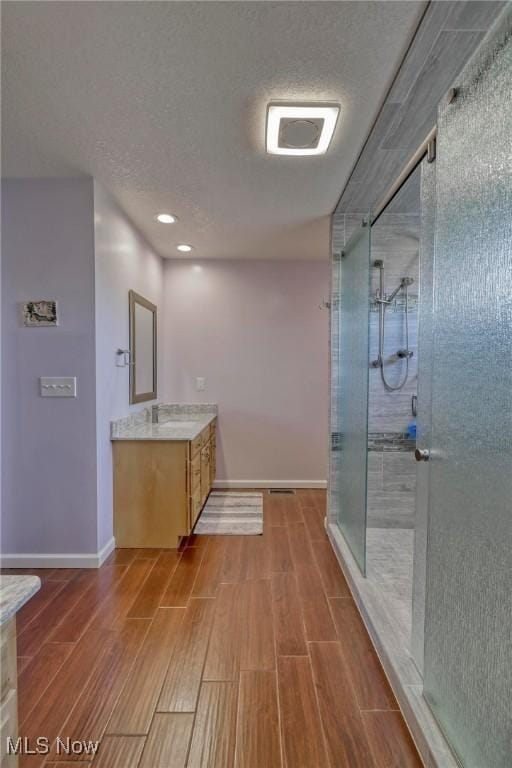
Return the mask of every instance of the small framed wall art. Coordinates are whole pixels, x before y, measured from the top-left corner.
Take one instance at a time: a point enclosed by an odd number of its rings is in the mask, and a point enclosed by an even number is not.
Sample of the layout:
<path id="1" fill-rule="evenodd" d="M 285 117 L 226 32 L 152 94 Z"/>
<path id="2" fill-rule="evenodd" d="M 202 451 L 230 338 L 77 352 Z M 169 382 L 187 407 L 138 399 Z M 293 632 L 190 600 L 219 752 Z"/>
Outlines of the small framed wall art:
<path id="1" fill-rule="evenodd" d="M 56 300 L 32 300 L 22 303 L 22 314 L 24 326 L 31 327 L 58 326 L 58 309 Z"/>

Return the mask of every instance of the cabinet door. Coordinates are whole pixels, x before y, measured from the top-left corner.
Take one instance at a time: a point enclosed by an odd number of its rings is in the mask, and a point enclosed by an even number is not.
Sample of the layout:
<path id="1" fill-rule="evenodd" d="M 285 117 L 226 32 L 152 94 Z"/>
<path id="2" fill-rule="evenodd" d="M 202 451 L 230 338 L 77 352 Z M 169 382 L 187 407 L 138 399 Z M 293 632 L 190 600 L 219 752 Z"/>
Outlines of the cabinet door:
<path id="1" fill-rule="evenodd" d="M 193 496 L 195 491 L 201 484 L 201 456 L 199 452 L 192 459 L 190 463 L 190 495 Z"/>
<path id="2" fill-rule="evenodd" d="M 1 679 L 0 706 L 0 761 L 2 768 L 17 768 L 19 759 L 14 754 L 8 755 L 6 751 L 8 737 L 15 743 L 18 735 L 17 708 L 17 669 L 16 646 L 16 621 L 13 617 L 8 623 L 2 626 L 0 636 L 0 645 L 1 665 L 0 669 Z"/>
<path id="3" fill-rule="evenodd" d="M 114 532 L 117 547 L 138 548 L 177 548 L 179 537 L 189 534 L 189 482 L 187 478 L 188 443 L 183 441 L 135 440 L 131 441 L 114 441 L 113 446 L 114 468 Z"/>
<path id="4" fill-rule="evenodd" d="M 191 497 L 190 503 L 191 505 L 191 519 L 190 528 L 193 528 L 201 511 L 202 507 L 201 487 L 199 483 L 195 489 Z"/>
<path id="5" fill-rule="evenodd" d="M 203 504 L 208 495 L 210 488 L 210 442 L 201 450 L 201 495 Z"/>
<path id="6" fill-rule="evenodd" d="M 216 471 L 216 446 L 215 437 L 212 436 L 210 444 L 210 490 L 213 485 L 215 479 Z"/>

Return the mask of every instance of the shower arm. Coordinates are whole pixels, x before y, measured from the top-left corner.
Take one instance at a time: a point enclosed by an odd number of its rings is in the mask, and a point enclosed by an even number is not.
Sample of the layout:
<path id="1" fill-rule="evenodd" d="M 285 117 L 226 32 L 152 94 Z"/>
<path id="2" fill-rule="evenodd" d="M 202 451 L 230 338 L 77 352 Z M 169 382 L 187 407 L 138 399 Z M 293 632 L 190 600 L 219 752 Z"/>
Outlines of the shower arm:
<path id="1" fill-rule="evenodd" d="M 406 286 L 411 284 L 412 280 L 409 278 L 402 278 L 398 286 L 387 299 L 383 298 L 383 290 L 380 290 L 380 297 L 375 299 L 376 303 L 381 304 L 391 304 L 393 300 L 400 290 Z"/>

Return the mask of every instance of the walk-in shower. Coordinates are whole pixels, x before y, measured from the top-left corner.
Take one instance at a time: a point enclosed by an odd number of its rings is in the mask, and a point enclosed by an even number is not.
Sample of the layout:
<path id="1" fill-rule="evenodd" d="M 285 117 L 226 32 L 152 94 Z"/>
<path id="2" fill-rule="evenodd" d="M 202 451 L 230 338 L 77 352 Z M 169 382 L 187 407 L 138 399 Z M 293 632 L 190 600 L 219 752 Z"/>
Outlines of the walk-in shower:
<path id="1" fill-rule="evenodd" d="M 383 133 L 388 114 L 367 144 L 332 222 L 333 261 L 332 326 L 332 442 L 328 532 L 361 613 L 426 764 L 438 768 L 511 768 L 510 692 L 512 688 L 510 640 L 512 452 L 510 394 L 512 387 L 510 298 L 512 291 L 512 250 L 512 166 L 506 162 L 510 147 L 510 95 L 512 80 L 512 5 L 508 3 L 465 67 L 431 113 L 434 127 L 362 223 L 360 214 L 404 157 L 382 162 Z M 401 114 L 400 137 L 410 136 L 410 148 L 427 130 L 425 112 L 410 105 L 408 133 Z M 401 359 L 400 348 L 415 355 Z M 408 380 L 401 385 L 409 361 Z"/>
<path id="2" fill-rule="evenodd" d="M 388 297 L 385 292 L 384 264 L 383 260 L 379 259 L 373 262 L 373 266 L 380 271 L 379 284 L 374 300 L 379 308 L 379 346 L 378 357 L 371 362 L 373 368 L 379 368 L 383 385 L 387 392 L 401 391 L 408 381 L 409 371 L 409 361 L 413 354 L 409 347 L 409 320 L 408 315 L 409 311 L 408 290 L 409 286 L 413 284 L 414 279 L 410 277 L 402 277 L 399 284 Z M 385 341 L 386 319 L 386 310 L 394 301 L 400 291 L 403 291 L 404 297 L 405 323 L 405 348 L 401 348 L 396 351 L 394 361 L 405 360 L 405 368 L 401 380 L 395 385 L 391 384 L 386 377 L 385 368 Z"/>

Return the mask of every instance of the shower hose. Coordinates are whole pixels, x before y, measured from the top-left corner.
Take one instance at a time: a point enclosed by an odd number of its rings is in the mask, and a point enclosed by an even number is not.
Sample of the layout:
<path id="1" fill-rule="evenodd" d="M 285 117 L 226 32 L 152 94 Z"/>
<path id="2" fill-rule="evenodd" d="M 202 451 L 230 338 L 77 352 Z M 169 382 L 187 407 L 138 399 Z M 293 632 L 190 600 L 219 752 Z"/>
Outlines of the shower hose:
<path id="1" fill-rule="evenodd" d="M 385 332 L 385 322 L 386 304 L 381 302 L 380 306 L 379 329 L 379 347 L 380 369 L 381 377 L 386 391 L 399 391 L 404 387 L 408 380 L 409 366 L 409 356 L 407 355 L 405 359 L 405 374 L 400 382 L 396 385 L 391 385 L 386 378 L 384 368 L 384 354 Z M 409 352 L 409 336 L 408 313 L 408 287 L 406 283 L 403 287 L 405 294 L 405 349 Z"/>

